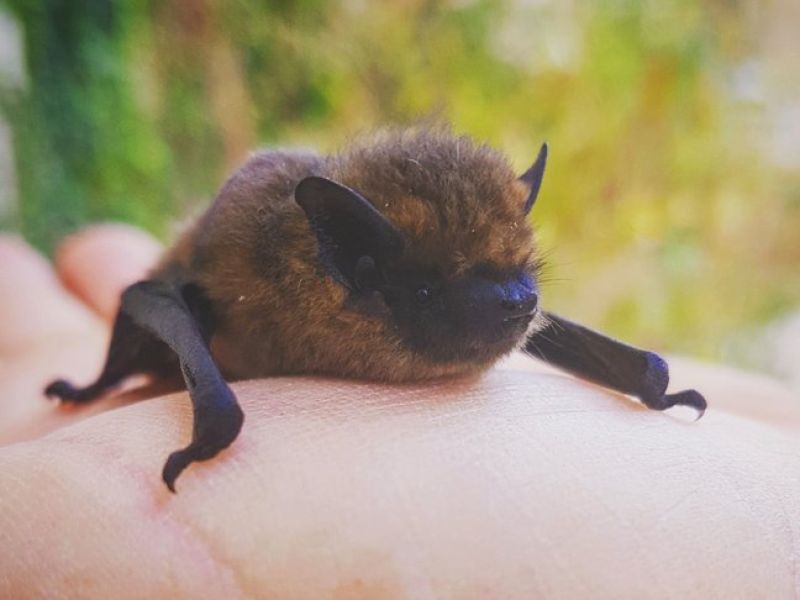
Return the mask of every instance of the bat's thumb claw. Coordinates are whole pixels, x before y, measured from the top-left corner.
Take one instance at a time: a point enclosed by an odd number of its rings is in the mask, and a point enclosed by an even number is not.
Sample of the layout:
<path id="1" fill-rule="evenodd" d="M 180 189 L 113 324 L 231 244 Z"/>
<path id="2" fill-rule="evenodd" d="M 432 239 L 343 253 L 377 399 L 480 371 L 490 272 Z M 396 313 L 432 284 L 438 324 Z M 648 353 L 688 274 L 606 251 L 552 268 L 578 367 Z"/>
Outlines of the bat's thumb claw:
<path id="1" fill-rule="evenodd" d="M 671 406 L 687 406 L 693 408 L 697 411 L 696 421 L 702 418 L 707 408 L 707 403 L 702 394 L 695 390 L 691 389 L 666 396 L 669 401 Z"/>
<path id="2" fill-rule="evenodd" d="M 169 456 L 162 470 L 162 478 L 167 487 L 172 493 L 176 493 L 175 482 L 178 477 L 188 466 L 194 459 L 191 447 L 174 452 Z"/>
<path id="3" fill-rule="evenodd" d="M 62 379 L 60 379 L 52 382 L 45 388 L 44 393 L 46 397 L 50 399 L 61 400 L 75 395 L 75 388 L 68 382 Z"/>

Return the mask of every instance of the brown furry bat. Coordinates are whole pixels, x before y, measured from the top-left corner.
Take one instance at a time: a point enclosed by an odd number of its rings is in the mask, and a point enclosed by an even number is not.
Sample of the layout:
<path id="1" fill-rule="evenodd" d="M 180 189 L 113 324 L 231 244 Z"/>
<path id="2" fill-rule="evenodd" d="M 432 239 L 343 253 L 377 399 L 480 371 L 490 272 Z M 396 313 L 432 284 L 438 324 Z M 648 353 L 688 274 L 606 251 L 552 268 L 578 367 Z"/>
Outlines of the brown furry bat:
<path id="1" fill-rule="evenodd" d="M 538 308 L 539 257 L 527 216 L 538 194 L 547 156 L 546 145 L 529 171 L 517 178 L 502 153 L 443 129 L 380 132 L 333 156 L 277 151 L 258 153 L 226 183 L 209 209 L 168 253 L 147 278 L 124 291 L 104 369 L 95 383 L 81 389 L 61 380 L 52 383 L 45 392 L 71 404 L 91 401 L 134 373 L 166 374 L 181 370 L 193 403 L 195 422 L 192 443 L 168 457 L 162 476 L 171 491 L 178 475 L 193 461 L 209 459 L 235 441 L 244 416 L 225 380 L 299 373 L 327 374 L 389 382 L 418 380 L 482 371 L 517 347 L 586 379 L 638 397 L 654 410 L 684 404 L 703 412 L 707 403 L 694 389 L 666 396 L 667 366 L 659 356 L 624 345 Z"/>

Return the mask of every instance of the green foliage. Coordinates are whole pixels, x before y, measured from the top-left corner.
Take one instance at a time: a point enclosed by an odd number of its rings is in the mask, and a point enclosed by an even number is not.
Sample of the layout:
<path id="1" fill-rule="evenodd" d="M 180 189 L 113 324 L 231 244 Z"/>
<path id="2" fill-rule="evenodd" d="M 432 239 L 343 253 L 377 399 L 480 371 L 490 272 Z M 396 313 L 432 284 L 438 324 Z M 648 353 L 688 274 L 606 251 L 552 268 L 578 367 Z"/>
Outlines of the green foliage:
<path id="1" fill-rule="evenodd" d="M 551 143 L 550 168 L 533 217 L 551 264 L 545 291 L 549 306 L 639 342 L 714 356 L 725 333 L 799 304 L 800 284 L 796 266 L 800 257 L 800 181 L 760 161 L 752 149 L 754 108 L 730 97 L 728 75 L 750 51 L 746 20 L 736 3 L 679 1 L 664 3 L 618 0 L 575 4 L 477 0 L 374 3 L 359 1 L 168 0 L 163 2 L 9 0 L 24 32 L 30 80 L 26 91 L 3 93 L 3 105 L 14 130 L 21 201 L 18 226 L 34 243 L 49 250 L 62 234 L 95 219 L 122 219 L 163 234 L 166 225 L 212 195 L 224 177 L 258 144 L 309 144 L 332 150 L 354 133 L 379 125 L 441 118 L 508 151 L 520 171 L 528 166 L 543 139 Z"/>
<path id="2" fill-rule="evenodd" d="M 169 150 L 160 142 L 155 126 L 136 105 L 124 50 L 133 23 L 145 17 L 143 12 L 123 8 L 123 3 L 20 0 L 10 3 L 24 29 L 29 73 L 28 90 L 22 94 L 4 94 L 4 103 L 14 128 L 21 201 L 19 216 L 24 233 L 37 245 L 48 249 L 65 233 L 84 223 L 100 219 L 120 219 L 157 230 L 168 206 L 167 186 L 164 181 Z"/>

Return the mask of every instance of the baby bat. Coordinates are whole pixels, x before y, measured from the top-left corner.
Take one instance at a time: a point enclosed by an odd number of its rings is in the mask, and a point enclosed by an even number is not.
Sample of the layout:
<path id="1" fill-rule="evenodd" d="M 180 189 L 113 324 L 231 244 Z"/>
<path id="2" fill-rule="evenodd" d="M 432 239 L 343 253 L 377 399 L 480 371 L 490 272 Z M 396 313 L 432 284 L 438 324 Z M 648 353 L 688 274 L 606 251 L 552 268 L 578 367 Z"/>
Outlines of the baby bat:
<path id="1" fill-rule="evenodd" d="M 324 374 L 389 382 L 415 381 L 485 371 L 501 357 L 519 348 L 576 376 L 638 398 L 650 409 L 663 410 L 679 404 L 704 412 L 707 401 L 694 389 L 667 395 L 668 365 L 656 354 L 626 345 L 539 308 L 538 278 L 542 263 L 527 216 L 539 193 L 547 157 L 545 144 L 531 168 L 518 178 L 501 152 L 439 127 L 382 131 L 357 141 L 335 156 L 278 150 L 257 153 L 226 182 L 210 207 L 165 255 L 146 280 L 131 285 L 123 292 L 105 364 L 95 383 L 79 388 L 61 379 L 49 384 L 44 393 L 70 404 L 88 403 L 134 374 L 162 376 L 181 373 L 193 404 L 194 426 L 190 445 L 169 455 L 161 476 L 173 493 L 177 476 L 192 462 L 210 459 L 237 439 L 245 417 L 226 381 L 280 374 Z"/>

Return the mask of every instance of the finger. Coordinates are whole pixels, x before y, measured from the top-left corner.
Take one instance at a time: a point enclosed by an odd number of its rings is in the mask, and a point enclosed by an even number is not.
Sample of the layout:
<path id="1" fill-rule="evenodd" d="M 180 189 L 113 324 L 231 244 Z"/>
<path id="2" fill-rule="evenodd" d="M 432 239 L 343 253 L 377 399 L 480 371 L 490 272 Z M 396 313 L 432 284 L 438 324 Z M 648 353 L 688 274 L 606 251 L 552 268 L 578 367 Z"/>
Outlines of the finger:
<path id="1" fill-rule="evenodd" d="M 39 342 L 67 332 L 79 331 L 94 325 L 94 318 L 63 289 L 46 259 L 19 238 L 10 236 L 0 236 L 0 336 L 0 355 L 6 359 Z"/>
<path id="2" fill-rule="evenodd" d="M 637 407 L 576 380 L 514 371 L 494 371 L 481 380 L 398 387 L 290 378 L 234 386 L 248 417 L 240 440 L 213 460 L 191 466 L 178 482 L 178 496 L 169 493 L 158 478 L 165 457 L 191 436 L 190 407 L 185 394 L 140 403 L 80 423 L 37 442 L 0 449 L 0 527 L 8 541 L 0 546 L 0 597 L 33 587 L 47 597 L 78 577 L 101 598 L 125 586 L 148 595 L 235 597 L 408 596 L 580 597 L 600 588 L 607 597 L 691 596 L 699 589 L 713 589 L 719 597 L 778 597 L 796 585 L 792 563 L 795 515 L 800 514 L 800 443 L 797 436 L 720 413 L 710 413 L 700 424 L 689 424 Z"/>
<path id="3" fill-rule="evenodd" d="M 89 377 L 98 367 L 107 334 L 106 327 L 80 302 L 65 290 L 46 260 L 21 239 L 0 235 L 0 359 L 0 444 L 7 433 L 24 422 L 34 421 L 52 412 L 55 406 L 45 400 L 42 391 L 48 380 L 58 373 L 69 373 L 80 378 Z"/>
<path id="4" fill-rule="evenodd" d="M 68 238 L 61 244 L 56 253 L 56 269 L 65 286 L 105 320 L 112 320 L 118 307 L 120 295 L 124 288 L 145 276 L 147 271 L 154 265 L 162 249 L 160 244 L 150 235 L 139 229 L 120 224 L 104 224 L 90 227 Z"/>

